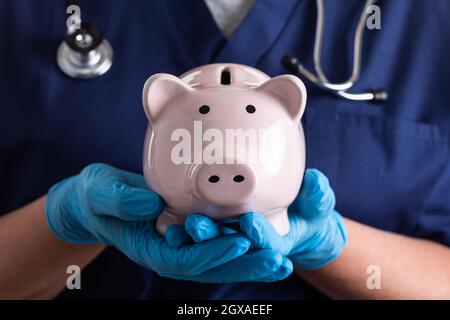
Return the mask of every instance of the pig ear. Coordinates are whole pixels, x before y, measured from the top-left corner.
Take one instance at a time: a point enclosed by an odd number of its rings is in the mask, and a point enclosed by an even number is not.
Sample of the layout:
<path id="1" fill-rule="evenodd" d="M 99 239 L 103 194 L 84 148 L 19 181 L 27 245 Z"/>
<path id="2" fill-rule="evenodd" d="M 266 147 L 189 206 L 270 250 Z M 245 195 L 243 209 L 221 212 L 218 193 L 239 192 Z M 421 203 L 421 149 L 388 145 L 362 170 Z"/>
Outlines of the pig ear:
<path id="1" fill-rule="evenodd" d="M 299 78 L 292 75 L 282 75 L 273 78 L 260 85 L 256 90 L 265 92 L 281 100 L 286 107 L 288 112 L 294 120 L 300 120 L 303 114 L 305 108 L 306 100 L 306 89 L 304 84 Z"/>
<path id="2" fill-rule="evenodd" d="M 157 119 L 161 112 L 170 100 L 183 93 L 185 93 L 194 90 L 182 82 L 179 78 L 169 74 L 160 73 L 152 76 L 145 83 L 142 96 L 144 109 L 147 116 L 148 120 L 153 122 Z"/>

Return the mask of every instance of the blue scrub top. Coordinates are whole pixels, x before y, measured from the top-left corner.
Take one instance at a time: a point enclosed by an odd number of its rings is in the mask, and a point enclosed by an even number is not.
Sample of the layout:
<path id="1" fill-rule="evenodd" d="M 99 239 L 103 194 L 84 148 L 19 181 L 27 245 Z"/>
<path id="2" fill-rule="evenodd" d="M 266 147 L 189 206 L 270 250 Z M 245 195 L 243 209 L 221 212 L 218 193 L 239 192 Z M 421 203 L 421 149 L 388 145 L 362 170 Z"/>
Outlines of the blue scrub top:
<path id="1" fill-rule="evenodd" d="M 292 51 L 311 69 L 316 12 L 315 0 L 258 0 L 243 22 L 228 41 L 224 38 L 203 1 L 197 0 L 146 1 L 142 0 L 115 1 L 79 0 L 83 20 L 98 23 L 114 48 L 114 65 L 105 76 L 91 80 L 74 80 L 61 73 L 56 64 L 56 49 L 64 37 L 66 25 L 65 0 L 1 0 L 0 5 L 0 38 L 2 42 L 0 59 L 0 214 L 4 214 L 45 194 L 49 187 L 64 177 L 76 174 L 85 166 L 94 162 L 102 162 L 135 172 L 142 172 L 142 147 L 147 121 L 141 105 L 141 91 L 145 80 L 153 73 L 164 72 L 178 75 L 196 66 L 216 62 L 234 62 L 256 67 L 272 76 L 287 73 L 279 61 L 283 55 Z M 448 56 L 450 52 L 450 0 L 418 1 L 391 0 L 379 2 L 382 16 L 381 30 L 365 31 L 361 78 L 354 88 L 355 92 L 381 87 L 389 90 L 390 100 L 382 105 L 338 99 L 306 83 L 309 95 L 304 122 L 307 141 L 307 166 L 318 168 L 328 176 L 337 195 L 337 208 L 344 216 L 377 228 L 450 245 L 450 173 L 449 140 L 450 106 L 450 70 Z M 321 294 L 295 275 L 281 282 L 208 285 L 162 278 L 132 262 L 113 248 L 108 248 L 82 272 L 83 289 L 64 292 L 61 297 L 94 298 L 170 298 L 193 299 L 197 298 L 228 299 L 254 298 L 271 299 L 323 298 Z M 344 81 L 351 71 L 354 29 L 365 2 L 358 0 L 338 1 L 325 0 L 325 34 L 322 59 L 323 67 L 331 81 Z"/>

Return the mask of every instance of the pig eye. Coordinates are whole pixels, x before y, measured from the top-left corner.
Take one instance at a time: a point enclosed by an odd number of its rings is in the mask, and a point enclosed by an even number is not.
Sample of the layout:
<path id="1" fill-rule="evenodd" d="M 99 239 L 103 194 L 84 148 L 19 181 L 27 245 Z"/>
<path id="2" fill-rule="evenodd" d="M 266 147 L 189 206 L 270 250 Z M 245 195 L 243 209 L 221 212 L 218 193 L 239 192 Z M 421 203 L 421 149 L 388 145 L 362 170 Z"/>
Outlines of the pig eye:
<path id="1" fill-rule="evenodd" d="M 256 110 L 255 106 L 251 105 L 247 105 L 246 107 L 246 111 L 251 114 L 255 112 Z"/>
<path id="2" fill-rule="evenodd" d="M 208 181 L 211 183 L 215 183 L 219 182 L 220 178 L 218 176 L 214 175 L 213 175 L 209 177 Z"/>
<path id="3" fill-rule="evenodd" d="M 199 108 L 199 112 L 202 114 L 206 114 L 210 111 L 210 107 L 206 105 L 204 105 Z"/>

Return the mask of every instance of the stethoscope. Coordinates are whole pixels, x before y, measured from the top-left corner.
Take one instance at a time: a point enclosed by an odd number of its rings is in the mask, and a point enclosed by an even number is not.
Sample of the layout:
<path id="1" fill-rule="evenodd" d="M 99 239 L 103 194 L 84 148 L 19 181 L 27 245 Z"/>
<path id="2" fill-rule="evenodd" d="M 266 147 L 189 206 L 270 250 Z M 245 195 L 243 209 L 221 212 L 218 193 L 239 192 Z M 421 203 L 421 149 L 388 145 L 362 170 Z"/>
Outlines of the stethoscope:
<path id="1" fill-rule="evenodd" d="M 281 62 L 288 70 L 305 78 L 324 90 L 337 96 L 348 100 L 357 101 L 385 102 L 389 96 L 384 89 L 377 89 L 366 92 L 358 93 L 351 93 L 347 91 L 360 79 L 361 63 L 361 56 L 362 46 L 367 10 L 377 0 L 367 0 L 355 31 L 352 74 L 347 81 L 340 83 L 333 83 L 328 80 L 322 69 L 321 60 L 321 56 L 323 37 L 324 13 L 324 7 L 323 0 L 316 0 L 317 10 L 317 17 L 313 59 L 315 74 L 311 72 L 301 64 L 295 55 L 291 54 L 286 55 L 282 58 Z M 93 78 L 101 75 L 107 72 L 112 65 L 113 51 L 110 44 L 103 36 L 99 28 L 95 24 L 79 21 L 78 28 L 68 28 L 66 37 L 59 47 L 57 54 L 57 61 L 60 68 L 64 73 L 73 78 L 79 79 L 86 78 Z M 75 1 L 68 1 L 72 4 Z"/>
<path id="2" fill-rule="evenodd" d="M 113 50 L 110 44 L 104 37 L 99 27 L 92 23 L 81 21 L 81 17 L 78 12 L 74 17 L 73 23 L 68 23 L 66 36 L 64 40 L 57 49 L 57 63 L 60 69 L 68 76 L 77 79 L 85 79 L 97 77 L 106 73 L 112 65 L 113 57 Z M 68 3 L 66 13 L 70 14 L 80 9 L 75 4 L 75 0 L 65 2 Z"/>
<path id="3" fill-rule="evenodd" d="M 313 57 L 315 74 L 311 72 L 301 64 L 296 56 L 292 54 L 285 55 L 281 61 L 284 66 L 293 73 L 299 74 L 322 89 L 344 99 L 355 101 L 369 101 L 378 103 L 386 101 L 388 97 L 387 91 L 383 89 L 376 89 L 360 93 L 351 93 L 347 91 L 360 79 L 361 63 L 361 53 L 362 49 L 363 35 L 365 28 L 367 9 L 377 1 L 375 0 L 367 0 L 355 30 L 352 73 L 350 77 L 347 81 L 340 83 L 333 83 L 328 80 L 322 69 L 321 61 L 321 57 L 323 37 L 324 13 L 324 7 L 323 0 L 316 0 L 317 10 L 317 15 Z"/>

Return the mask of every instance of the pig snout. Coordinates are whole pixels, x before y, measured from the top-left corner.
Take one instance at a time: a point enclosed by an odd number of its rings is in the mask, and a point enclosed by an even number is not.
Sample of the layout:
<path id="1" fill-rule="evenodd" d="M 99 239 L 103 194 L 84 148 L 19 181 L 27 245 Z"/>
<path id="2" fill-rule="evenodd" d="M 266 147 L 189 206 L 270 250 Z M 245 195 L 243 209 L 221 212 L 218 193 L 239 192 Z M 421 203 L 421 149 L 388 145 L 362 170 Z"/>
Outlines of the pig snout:
<path id="1" fill-rule="evenodd" d="M 257 181 L 257 177 L 252 167 L 245 164 L 201 164 L 196 167 L 193 179 L 195 191 L 198 197 L 203 200 L 214 205 L 222 207 L 234 207 L 245 203 L 255 191 Z"/>

